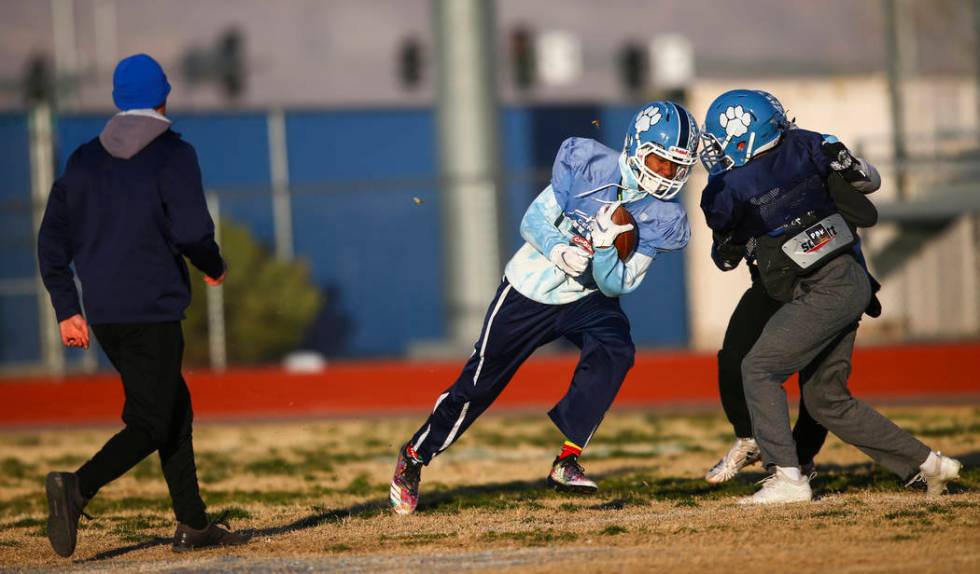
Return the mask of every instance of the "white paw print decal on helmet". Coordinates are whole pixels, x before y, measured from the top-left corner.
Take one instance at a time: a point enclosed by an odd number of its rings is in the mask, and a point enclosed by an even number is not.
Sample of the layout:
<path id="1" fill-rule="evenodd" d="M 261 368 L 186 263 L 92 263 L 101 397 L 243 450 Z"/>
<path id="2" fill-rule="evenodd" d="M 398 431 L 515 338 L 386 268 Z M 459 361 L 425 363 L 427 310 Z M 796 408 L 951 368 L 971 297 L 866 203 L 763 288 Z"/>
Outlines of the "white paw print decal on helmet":
<path id="1" fill-rule="evenodd" d="M 739 137 L 747 132 L 747 128 L 751 123 L 752 119 L 749 113 L 743 110 L 742 106 L 729 106 L 725 112 L 719 115 L 719 123 L 726 131 L 727 136 L 732 137 Z"/>
<path id="2" fill-rule="evenodd" d="M 648 106 L 638 117 L 635 124 L 635 130 L 637 134 L 644 132 L 648 130 L 659 122 L 661 118 L 661 116 L 659 108 L 655 106 Z"/>

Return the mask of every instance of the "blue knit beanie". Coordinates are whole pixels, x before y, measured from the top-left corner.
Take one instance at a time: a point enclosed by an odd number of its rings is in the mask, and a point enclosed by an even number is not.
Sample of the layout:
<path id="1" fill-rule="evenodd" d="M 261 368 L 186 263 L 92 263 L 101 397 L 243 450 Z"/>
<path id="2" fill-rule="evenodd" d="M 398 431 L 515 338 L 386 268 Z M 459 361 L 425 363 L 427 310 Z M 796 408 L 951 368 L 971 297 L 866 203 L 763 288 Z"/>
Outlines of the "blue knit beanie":
<path id="1" fill-rule="evenodd" d="M 113 100 L 117 108 L 124 111 L 134 109 L 154 109 L 165 103 L 171 87 L 161 66 L 151 57 L 145 54 L 137 54 L 121 60 L 116 67 L 113 76 Z"/>

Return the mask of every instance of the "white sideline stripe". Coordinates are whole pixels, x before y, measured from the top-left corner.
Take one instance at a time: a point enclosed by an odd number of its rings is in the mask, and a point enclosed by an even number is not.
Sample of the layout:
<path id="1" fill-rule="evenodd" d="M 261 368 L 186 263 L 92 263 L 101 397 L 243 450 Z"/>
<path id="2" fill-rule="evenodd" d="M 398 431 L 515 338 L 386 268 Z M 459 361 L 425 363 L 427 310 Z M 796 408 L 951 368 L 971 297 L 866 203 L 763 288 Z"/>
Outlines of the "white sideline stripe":
<path id="1" fill-rule="evenodd" d="M 416 452 L 427 437 L 431 429 L 431 424 L 430 424 L 412 447 Z M 436 401 L 432 412 L 434 413 L 442 401 L 447 397 L 449 393 L 447 392 L 441 394 Z"/>
<path id="2" fill-rule="evenodd" d="M 463 407 L 460 415 L 439 451 L 445 450 L 453 441 L 467 413 L 470 402 L 466 402 Z"/>
<path id="3" fill-rule="evenodd" d="M 488 342 L 489 332 L 495 317 L 503 303 L 512 286 L 509 283 L 500 296 L 488 320 L 486 328 L 482 336 L 483 339 L 480 351 L 480 360 L 473 379 L 474 387 L 477 384 L 479 376 L 481 372 L 485 357 L 485 350 Z"/>

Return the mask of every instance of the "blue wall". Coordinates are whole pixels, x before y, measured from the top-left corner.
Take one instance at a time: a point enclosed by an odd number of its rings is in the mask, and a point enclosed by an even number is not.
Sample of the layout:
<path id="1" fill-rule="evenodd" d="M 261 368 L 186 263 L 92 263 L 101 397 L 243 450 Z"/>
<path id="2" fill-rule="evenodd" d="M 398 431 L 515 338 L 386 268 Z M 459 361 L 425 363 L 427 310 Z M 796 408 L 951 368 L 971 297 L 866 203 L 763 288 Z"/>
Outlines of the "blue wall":
<path id="1" fill-rule="evenodd" d="M 286 114 L 290 182 L 295 191 L 292 206 L 296 255 L 311 261 L 315 278 L 328 289 L 326 316 L 317 326 L 319 346 L 331 345 L 329 318 L 349 323 L 349 342 L 337 351 L 355 354 L 396 355 L 404 352 L 411 340 L 440 338 L 444 335 L 445 310 L 442 304 L 441 246 L 439 198 L 434 185 L 437 174 L 434 122 L 428 110 L 392 110 L 384 111 L 300 112 Z M 415 196 L 423 199 L 421 206 L 412 201 Z"/>
<path id="2" fill-rule="evenodd" d="M 35 272 L 33 222 L 30 205 L 31 183 L 27 117 L 19 114 L 0 114 L 0 202 L 0 280 L 33 279 Z M 33 294 L 17 295 L 0 296 L 0 363 L 37 361 L 39 357 L 39 338 L 37 330 L 38 298 Z"/>
<path id="3" fill-rule="evenodd" d="M 0 278 L 6 279 L 25 277 L 32 277 L 35 267 L 33 256 L 33 223 L 30 205 L 30 157 L 27 118 L 19 115 L 0 115 L 0 141 L 2 145 L 0 156 L 0 236 L 0 257 L 3 263 L 0 267 Z"/>
<path id="4" fill-rule="evenodd" d="M 296 256 L 309 261 L 314 277 L 327 294 L 328 304 L 307 337 L 306 345 L 335 355 L 386 356 L 403 354 L 413 340 L 435 340 L 445 335 L 446 314 L 442 270 L 442 244 L 452 239 L 441 236 L 435 116 L 431 109 L 407 109 L 323 111 L 293 111 L 285 114 Z M 521 245 L 517 227 L 528 204 L 548 182 L 553 156 L 562 140 L 571 136 L 592 137 L 618 148 L 633 108 L 584 106 L 510 107 L 500 110 L 502 160 L 504 172 L 502 225 L 508 254 Z M 260 240 L 272 246 L 273 228 L 266 115 L 259 112 L 197 115 L 174 115 L 174 128 L 196 147 L 207 187 L 220 193 L 222 215 L 248 225 Z M 632 320 L 634 337 L 639 346 L 684 346 L 688 338 L 683 256 L 671 254 L 659 257 L 640 289 L 622 301 Z M 0 248 L 4 259 L 0 276 L 30 277 L 34 266 L 29 216 L 5 208 L 11 202 L 29 199 L 29 165 L 25 117 L 0 115 L 0 139 L 8 153 L 0 155 L 0 201 L 4 201 Z M 11 329 L 0 327 L 0 361 L 37 359 L 36 311 L 24 312 L 25 303 L 7 298 L 0 300 L 0 317 L 5 325 L 23 325 L 15 345 Z M 59 172 L 73 148 L 97 135 L 108 116 L 102 115 L 61 116 L 56 127 Z"/>

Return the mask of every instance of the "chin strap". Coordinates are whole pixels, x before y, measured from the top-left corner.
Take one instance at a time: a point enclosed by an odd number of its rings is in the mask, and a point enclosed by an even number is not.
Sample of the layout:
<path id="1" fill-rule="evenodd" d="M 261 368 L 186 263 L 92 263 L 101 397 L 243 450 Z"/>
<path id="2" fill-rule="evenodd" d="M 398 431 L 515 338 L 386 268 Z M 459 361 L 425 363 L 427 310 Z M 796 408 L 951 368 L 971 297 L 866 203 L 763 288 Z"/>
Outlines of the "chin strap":
<path id="1" fill-rule="evenodd" d="M 619 164 L 621 175 L 621 183 L 609 183 L 578 194 L 575 197 L 579 198 L 588 196 L 608 188 L 613 187 L 617 188 L 617 197 L 615 201 L 603 200 L 596 200 L 608 204 L 616 202 L 627 203 L 639 200 L 650 194 L 639 189 L 639 184 L 631 170 L 626 163 L 625 156 L 625 151 L 619 156 Z"/>
<path id="2" fill-rule="evenodd" d="M 576 195 L 577 198 L 585 197 L 610 187 L 614 187 L 618 188 L 617 193 L 617 199 L 613 201 L 603 200 L 596 200 L 605 203 L 623 202 L 623 191 L 639 191 L 617 183 L 609 183 Z"/>

